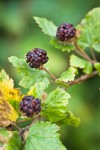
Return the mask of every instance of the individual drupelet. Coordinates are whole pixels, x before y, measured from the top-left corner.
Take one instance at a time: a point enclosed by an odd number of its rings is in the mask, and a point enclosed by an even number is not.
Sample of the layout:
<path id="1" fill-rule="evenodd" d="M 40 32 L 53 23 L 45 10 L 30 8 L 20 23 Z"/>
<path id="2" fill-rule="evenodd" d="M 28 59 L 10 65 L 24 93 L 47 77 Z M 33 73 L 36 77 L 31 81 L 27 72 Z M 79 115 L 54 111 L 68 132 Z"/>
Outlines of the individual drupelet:
<path id="1" fill-rule="evenodd" d="M 47 55 L 47 52 L 46 51 L 39 48 L 34 48 L 33 50 L 29 51 L 26 55 L 26 62 L 30 64 L 28 65 L 32 68 L 40 68 L 41 66 L 41 65 L 45 64 L 48 60 L 49 59 Z"/>
<path id="2" fill-rule="evenodd" d="M 25 112 L 26 116 L 31 117 L 35 114 L 39 114 L 39 113 L 41 110 L 41 101 L 37 98 L 32 97 L 34 96 L 26 96 L 24 97 L 23 97 L 22 101 L 20 103 L 20 109 L 24 114 Z"/>
<path id="3" fill-rule="evenodd" d="M 64 42 L 69 41 L 73 38 L 74 38 L 76 34 L 76 30 L 73 26 L 72 24 L 65 23 L 61 25 L 60 25 L 57 30 L 56 34 L 56 38 L 60 41 Z"/>

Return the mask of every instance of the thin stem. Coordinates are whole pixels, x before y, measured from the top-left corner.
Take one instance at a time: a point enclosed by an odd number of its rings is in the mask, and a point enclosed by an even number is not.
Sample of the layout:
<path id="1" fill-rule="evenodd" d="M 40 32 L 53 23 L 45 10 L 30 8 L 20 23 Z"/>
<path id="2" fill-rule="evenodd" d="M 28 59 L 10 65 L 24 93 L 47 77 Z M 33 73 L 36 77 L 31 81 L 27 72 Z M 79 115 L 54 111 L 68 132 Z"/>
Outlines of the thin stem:
<path id="1" fill-rule="evenodd" d="M 30 127 L 31 126 L 38 121 L 41 117 L 40 115 L 37 115 L 33 121 L 29 126 Z"/>
<path id="2" fill-rule="evenodd" d="M 93 60 L 91 60 L 91 58 L 87 55 L 88 54 L 84 52 L 86 51 L 84 51 L 78 46 L 76 42 L 74 42 L 74 44 L 76 48 L 78 51 L 79 52 L 81 53 L 81 56 L 93 64 Z"/>
<path id="3" fill-rule="evenodd" d="M 17 128 L 18 131 L 22 130 L 21 129 L 18 125 L 14 123 L 13 125 L 16 129 Z"/>
<path id="4" fill-rule="evenodd" d="M 57 79 L 55 75 L 53 75 L 50 71 L 45 68 L 44 67 L 43 65 L 41 69 L 45 70 L 51 77 L 54 81 Z"/>
<path id="5" fill-rule="evenodd" d="M 94 72 L 88 75 L 87 74 L 83 75 L 75 80 L 68 83 L 66 83 L 70 86 L 71 86 L 78 83 L 82 82 L 88 79 L 89 78 L 90 78 L 98 74 L 98 71 L 94 71 Z"/>
<path id="6" fill-rule="evenodd" d="M 84 56 L 76 49 L 75 48 L 75 52 L 82 57 Z"/>
<path id="7" fill-rule="evenodd" d="M 94 52 L 93 48 L 91 48 L 91 52 L 93 60 L 96 62 L 97 62 Z"/>

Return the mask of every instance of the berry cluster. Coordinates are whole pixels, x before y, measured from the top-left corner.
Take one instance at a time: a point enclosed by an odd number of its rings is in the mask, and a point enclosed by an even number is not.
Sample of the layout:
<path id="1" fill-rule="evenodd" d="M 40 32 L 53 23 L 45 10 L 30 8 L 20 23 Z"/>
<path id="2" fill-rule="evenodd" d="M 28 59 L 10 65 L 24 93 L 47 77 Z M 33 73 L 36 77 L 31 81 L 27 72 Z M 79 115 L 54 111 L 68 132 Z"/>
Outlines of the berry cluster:
<path id="1" fill-rule="evenodd" d="M 22 101 L 20 103 L 20 109 L 24 114 L 25 112 L 26 116 L 31 117 L 34 115 L 32 114 L 38 114 L 41 110 L 41 101 L 37 98 L 32 97 L 34 96 L 26 96 L 24 97 L 23 97 Z"/>
<path id="2" fill-rule="evenodd" d="M 60 25 L 57 30 L 56 37 L 59 41 L 64 41 L 62 42 L 68 41 L 75 37 L 76 31 L 76 30 L 73 26 L 72 24 L 64 23 L 65 24 Z"/>
<path id="3" fill-rule="evenodd" d="M 46 51 L 39 48 L 37 48 L 33 49 L 33 50 L 28 52 L 26 55 L 26 62 L 30 64 L 28 65 L 32 68 L 38 68 L 42 65 L 46 63 L 48 60 L 47 52 Z"/>

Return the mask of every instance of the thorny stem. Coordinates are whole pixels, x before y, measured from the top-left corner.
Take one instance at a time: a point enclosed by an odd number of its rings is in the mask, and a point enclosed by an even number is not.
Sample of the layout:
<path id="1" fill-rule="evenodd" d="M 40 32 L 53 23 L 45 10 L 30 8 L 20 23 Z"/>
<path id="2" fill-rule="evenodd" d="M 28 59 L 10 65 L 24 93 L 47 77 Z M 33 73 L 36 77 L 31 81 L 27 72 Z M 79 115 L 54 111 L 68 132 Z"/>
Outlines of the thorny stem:
<path id="1" fill-rule="evenodd" d="M 76 51 L 76 52 L 82 56 L 84 58 L 93 64 L 95 62 L 92 60 L 91 59 L 85 52 L 86 51 L 83 51 L 77 44 L 75 40 L 74 44 L 77 50 Z M 79 52 L 80 52 L 81 53 L 79 53 Z"/>
<path id="2" fill-rule="evenodd" d="M 82 76 L 76 79 L 75 80 L 68 83 L 67 82 L 68 86 L 68 87 L 73 85 L 84 81 L 87 80 L 87 79 L 92 77 L 98 74 L 98 71 L 94 71 L 93 73 L 89 74 L 82 75 Z"/>
<path id="3" fill-rule="evenodd" d="M 45 66 L 42 66 L 41 68 L 41 69 L 45 70 L 51 77 L 54 81 L 57 79 L 55 75 L 53 75 L 50 71 L 43 67 Z"/>

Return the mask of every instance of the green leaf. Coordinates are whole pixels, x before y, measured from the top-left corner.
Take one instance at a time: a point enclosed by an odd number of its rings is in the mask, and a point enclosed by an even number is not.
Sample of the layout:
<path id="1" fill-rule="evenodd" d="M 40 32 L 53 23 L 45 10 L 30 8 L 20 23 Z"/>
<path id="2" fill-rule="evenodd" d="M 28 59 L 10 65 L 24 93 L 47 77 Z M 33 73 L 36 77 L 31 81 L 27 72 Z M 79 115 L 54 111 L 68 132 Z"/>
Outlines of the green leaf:
<path id="1" fill-rule="evenodd" d="M 35 83 L 34 86 L 31 87 L 29 93 L 28 91 L 28 95 L 31 95 L 35 97 L 35 98 L 39 97 L 37 98 L 42 99 L 42 93 L 43 95 L 45 88 L 46 90 L 46 84 L 42 82 L 37 82 L 39 83 Z"/>
<path id="2" fill-rule="evenodd" d="M 97 43 L 93 44 L 93 46 L 92 47 L 96 50 L 94 51 L 100 52 L 100 44 L 98 43 L 99 44 L 95 44 Z"/>
<path id="3" fill-rule="evenodd" d="M 81 21 L 80 25 L 77 26 L 77 28 L 81 31 L 81 35 L 79 39 L 78 40 L 78 44 L 84 49 L 88 47 L 93 48 L 94 48 L 95 51 L 100 52 L 100 7 L 96 8 L 95 8 L 91 11 L 84 17 L 86 18 Z"/>
<path id="4" fill-rule="evenodd" d="M 6 72 L 4 72 L 6 71 L 2 69 L 0 73 L 0 81 L 7 80 L 9 80 L 10 79 Z"/>
<path id="5" fill-rule="evenodd" d="M 67 111 L 66 116 L 65 118 L 57 122 L 59 126 L 60 125 L 71 125 L 77 127 L 79 126 L 80 122 L 80 118 L 76 118 L 74 115 L 71 111 Z"/>
<path id="6" fill-rule="evenodd" d="M 8 58 L 9 62 L 11 62 L 13 66 L 17 68 L 18 72 L 22 74 L 27 75 L 29 74 L 29 71 L 30 67 L 29 69 L 28 65 L 24 59 L 19 59 L 19 58 L 15 56 L 12 56 Z"/>
<path id="7" fill-rule="evenodd" d="M 59 128 L 57 125 L 53 124 L 52 124 L 49 122 L 44 122 L 40 121 L 42 122 L 38 122 L 33 125 L 29 130 L 29 133 L 26 139 L 26 141 L 25 150 L 45 150 L 43 149 L 50 150 L 66 150 L 66 148 L 64 147 L 59 139 L 60 139 L 60 135 L 56 132 L 60 129 Z"/>
<path id="8" fill-rule="evenodd" d="M 100 63 L 95 63 L 94 66 L 98 72 L 100 77 Z"/>
<path id="9" fill-rule="evenodd" d="M 2 69 L 0 73 L 0 80 L 1 82 L 5 81 L 3 82 L 7 81 L 6 82 L 8 86 L 8 87 L 13 88 L 14 86 L 14 84 L 12 78 L 8 77 L 10 76 L 5 72 L 6 71 Z"/>
<path id="10" fill-rule="evenodd" d="M 56 122 L 64 118 L 65 118 L 66 114 L 66 109 L 68 102 L 69 97 L 70 99 L 70 95 L 64 90 L 60 88 L 57 88 L 57 89 L 50 93 L 49 94 L 47 98 L 43 107 L 42 108 L 42 112 L 41 112 L 44 117 L 51 122 Z"/>
<path id="11" fill-rule="evenodd" d="M 83 70 L 84 73 L 88 74 L 92 73 L 93 66 L 92 65 L 90 62 L 87 62 L 85 68 Z"/>
<path id="12" fill-rule="evenodd" d="M 45 34 L 50 35 L 48 36 L 55 37 L 56 35 L 57 27 L 53 22 L 48 20 L 45 18 L 37 17 L 33 17 L 36 22 Z"/>
<path id="13" fill-rule="evenodd" d="M 19 81 L 19 85 L 23 86 L 25 88 L 29 88 L 35 84 L 36 83 L 40 82 L 44 82 L 46 84 L 46 88 L 47 88 L 49 84 L 49 80 L 47 79 L 46 74 L 44 71 L 36 70 L 34 70 L 33 74 L 31 71 L 30 74 L 28 76 L 24 76 L 20 82 Z"/>
<path id="14" fill-rule="evenodd" d="M 8 130 L 4 128 L 0 128 L 0 148 L 5 146 L 5 145 L 8 141 L 9 131 L 6 131 Z"/>
<path id="15" fill-rule="evenodd" d="M 70 60 L 70 66 L 72 66 L 78 68 L 83 69 L 83 72 L 87 74 L 88 74 L 92 73 L 92 69 L 93 67 L 91 63 L 86 60 L 83 59 L 75 55 L 71 55 Z"/>
<path id="16" fill-rule="evenodd" d="M 18 83 L 25 88 L 29 88 L 35 84 L 35 83 L 40 82 L 44 82 L 47 88 L 49 84 L 49 81 L 46 76 L 47 73 L 45 71 L 37 69 L 31 68 L 29 67 L 27 63 L 26 63 L 24 59 L 20 59 L 14 56 L 10 56 L 12 57 L 9 57 L 9 63 L 10 61 L 13 65 L 14 66 L 15 66 L 20 74 L 22 74 L 22 80 Z"/>
<path id="17" fill-rule="evenodd" d="M 14 87 L 14 83 L 12 79 L 13 78 L 8 77 L 10 76 L 6 74 L 8 73 L 4 72 L 6 71 L 2 69 L 0 73 L 0 81 L 5 85 L 5 83 L 7 87 L 9 88 L 13 88 Z M 2 90 L 2 87 L 1 88 Z M 3 83 L 3 82 L 4 82 L 4 83 Z"/>
<path id="18" fill-rule="evenodd" d="M 62 82 L 64 82 L 73 81 L 75 77 L 76 73 L 76 69 L 72 67 L 69 67 L 69 69 L 62 73 L 60 79 L 59 77 L 56 81 L 57 83 Z"/>
<path id="19" fill-rule="evenodd" d="M 6 150 L 21 150 L 21 143 L 22 145 L 21 139 L 19 135 L 16 131 L 7 131 L 7 129 L 1 128 L 0 128 L 0 139 L 1 147 L 5 149 Z"/>
<path id="20" fill-rule="evenodd" d="M 8 132 L 6 128 L 0 128 L 0 138 L 1 136 L 7 138 L 8 138 L 9 134 L 9 130 Z"/>
<path id="21" fill-rule="evenodd" d="M 54 47 L 63 51 L 63 52 L 66 51 L 70 52 L 71 51 L 75 49 L 74 45 L 70 44 L 72 43 L 67 43 L 59 42 L 56 38 L 52 38 L 54 39 L 51 39 L 50 44 L 54 46 Z"/>
<path id="22" fill-rule="evenodd" d="M 17 132 L 13 132 L 12 137 L 11 136 L 6 146 L 6 150 L 21 150 L 21 146 L 22 144 L 21 139 L 18 133 Z"/>
<path id="23" fill-rule="evenodd" d="M 24 62 L 25 63 L 24 59 L 20 59 L 15 56 L 12 56 L 8 58 L 9 62 L 11 62 L 12 63 L 14 67 L 20 67 L 18 66 L 23 67 Z"/>

